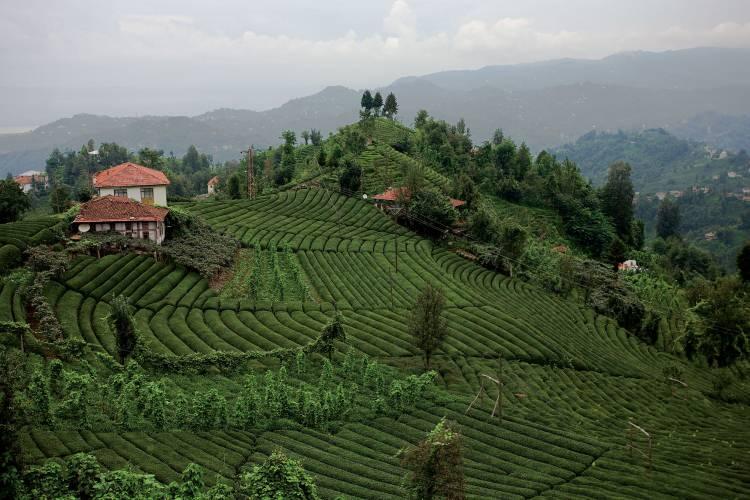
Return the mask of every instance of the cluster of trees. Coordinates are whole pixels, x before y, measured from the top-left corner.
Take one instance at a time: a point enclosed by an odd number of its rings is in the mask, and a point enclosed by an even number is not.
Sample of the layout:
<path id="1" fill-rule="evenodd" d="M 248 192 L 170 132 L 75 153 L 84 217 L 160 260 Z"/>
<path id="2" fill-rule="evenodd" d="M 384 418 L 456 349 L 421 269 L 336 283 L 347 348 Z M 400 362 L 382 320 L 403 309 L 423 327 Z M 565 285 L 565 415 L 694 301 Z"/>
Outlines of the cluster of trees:
<path id="1" fill-rule="evenodd" d="M 360 116 L 364 119 L 372 116 L 376 117 L 382 115 L 392 120 L 398 112 L 398 104 L 395 96 L 393 93 L 389 93 L 384 101 L 380 91 L 376 92 L 374 96 L 371 94 L 370 90 L 365 90 L 361 99 L 361 107 Z"/>
<path id="2" fill-rule="evenodd" d="M 26 211 L 31 207 L 31 201 L 28 195 L 24 193 L 20 185 L 10 177 L 0 181 L 0 223 L 4 223 L 17 221 L 22 215 Z"/>
<path id="3" fill-rule="evenodd" d="M 597 190 L 583 177 L 575 164 L 566 160 L 560 163 L 555 156 L 543 151 L 534 158 L 525 143 L 518 146 L 498 129 L 490 140 L 476 147 L 471 142 L 470 131 L 463 120 L 454 125 L 432 118 L 423 110 L 417 114 L 414 124 L 417 130 L 415 153 L 426 163 L 454 179 L 453 193 L 468 201 L 470 209 L 478 206 L 478 192 L 486 192 L 512 202 L 553 209 L 561 216 L 567 236 L 589 255 L 605 259 L 614 264 L 621 261 L 626 248 L 641 248 L 643 241 L 643 227 L 634 219 L 632 206 L 634 191 L 630 177 L 631 169 L 628 164 L 619 162 L 610 166 L 608 180 L 602 190 Z"/>
<path id="4" fill-rule="evenodd" d="M 166 157 L 164 151 L 147 147 L 141 149 L 136 153 L 130 152 L 126 147 L 113 143 L 102 143 L 97 147 L 92 139 L 79 150 L 62 152 L 58 149 L 54 149 L 46 161 L 46 171 L 51 184 L 50 203 L 54 212 L 61 213 L 69 207 L 71 200 L 88 201 L 94 194 L 90 179 L 94 173 L 128 161 L 135 162 L 151 168 L 164 171 L 170 181 L 168 192 L 169 197 L 186 197 L 205 193 L 207 181 L 215 174 L 211 156 L 198 151 L 192 144 L 183 157 L 179 158 L 171 152 Z"/>
<path id="5" fill-rule="evenodd" d="M 122 498 L 172 500 L 228 500 L 236 498 L 268 499 L 320 500 L 312 475 L 305 471 L 300 462 L 285 455 L 282 451 L 277 449 L 262 463 L 243 469 L 232 483 L 220 478 L 213 486 L 208 487 L 203 479 L 205 472 L 203 468 L 193 463 L 189 464 L 182 473 L 179 481 L 174 481 L 166 485 L 157 481 L 153 475 L 134 472 L 126 469 L 107 471 L 102 468 L 95 456 L 84 453 L 78 453 L 65 459 L 62 464 L 57 461 L 50 460 L 41 465 L 29 467 L 21 477 L 14 477 L 9 487 L 9 498 L 77 498 L 95 500 Z"/>

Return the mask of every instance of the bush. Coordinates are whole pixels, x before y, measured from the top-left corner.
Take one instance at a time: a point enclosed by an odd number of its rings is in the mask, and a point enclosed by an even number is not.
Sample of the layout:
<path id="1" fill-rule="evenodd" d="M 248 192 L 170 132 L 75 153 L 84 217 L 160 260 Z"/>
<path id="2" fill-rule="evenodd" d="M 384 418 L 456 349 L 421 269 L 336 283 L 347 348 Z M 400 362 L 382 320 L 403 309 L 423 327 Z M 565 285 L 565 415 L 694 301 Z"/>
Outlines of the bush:
<path id="1" fill-rule="evenodd" d="M 0 274 L 4 273 L 17 266 L 21 263 L 22 257 L 21 251 L 16 246 L 10 245 L 3 245 L 0 249 Z"/>
<path id="2" fill-rule="evenodd" d="M 408 210 L 408 217 L 412 225 L 420 229 L 428 234 L 439 234 L 448 228 L 453 224 L 457 217 L 456 211 L 452 206 L 448 197 L 434 191 L 423 190 L 416 193 L 411 199 Z"/>

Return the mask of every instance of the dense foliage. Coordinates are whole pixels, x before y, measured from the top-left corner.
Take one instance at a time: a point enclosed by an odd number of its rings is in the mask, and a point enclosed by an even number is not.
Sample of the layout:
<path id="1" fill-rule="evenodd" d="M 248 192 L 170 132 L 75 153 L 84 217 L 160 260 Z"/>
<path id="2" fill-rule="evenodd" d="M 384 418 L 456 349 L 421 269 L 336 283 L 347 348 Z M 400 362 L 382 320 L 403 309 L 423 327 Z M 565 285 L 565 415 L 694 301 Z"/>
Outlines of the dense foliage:
<path id="1" fill-rule="evenodd" d="M 0 224 L 18 220 L 23 212 L 29 209 L 31 205 L 28 197 L 17 183 L 12 179 L 4 179 L 0 181 Z"/>

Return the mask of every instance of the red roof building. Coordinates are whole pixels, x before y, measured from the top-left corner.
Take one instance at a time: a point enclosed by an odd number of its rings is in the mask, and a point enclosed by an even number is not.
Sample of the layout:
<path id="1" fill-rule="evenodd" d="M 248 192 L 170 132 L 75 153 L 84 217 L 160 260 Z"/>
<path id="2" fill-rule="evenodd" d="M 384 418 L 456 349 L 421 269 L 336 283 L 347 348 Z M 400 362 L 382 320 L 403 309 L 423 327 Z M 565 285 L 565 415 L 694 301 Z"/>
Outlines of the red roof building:
<path id="1" fill-rule="evenodd" d="M 220 180 L 218 176 L 214 176 L 208 181 L 207 186 L 207 193 L 210 195 L 215 193 L 216 187 L 219 184 Z"/>
<path id="2" fill-rule="evenodd" d="M 127 162 L 96 173 L 93 177 L 93 184 L 94 188 L 108 188 L 118 187 L 170 185 L 170 182 L 163 172 L 130 162 Z"/>
<path id="3" fill-rule="evenodd" d="M 114 231 L 133 238 L 148 239 L 160 245 L 165 236 L 165 218 L 169 211 L 167 208 L 150 206 L 133 200 L 127 197 L 108 195 L 98 197 L 82 205 L 81 210 L 72 223 L 80 233 Z"/>
<path id="4" fill-rule="evenodd" d="M 146 204 L 167 206 L 167 193 L 166 186 L 171 183 L 163 172 L 129 162 L 124 163 L 94 174 L 92 182 L 99 196 L 113 195 L 119 197 L 126 197 Z"/>
<path id="5" fill-rule="evenodd" d="M 407 188 L 405 187 L 398 188 L 390 188 L 383 193 L 375 195 L 372 198 L 378 202 L 395 202 L 402 198 L 408 201 L 411 196 Z M 454 209 L 465 205 L 466 201 L 450 198 L 450 202 Z"/>

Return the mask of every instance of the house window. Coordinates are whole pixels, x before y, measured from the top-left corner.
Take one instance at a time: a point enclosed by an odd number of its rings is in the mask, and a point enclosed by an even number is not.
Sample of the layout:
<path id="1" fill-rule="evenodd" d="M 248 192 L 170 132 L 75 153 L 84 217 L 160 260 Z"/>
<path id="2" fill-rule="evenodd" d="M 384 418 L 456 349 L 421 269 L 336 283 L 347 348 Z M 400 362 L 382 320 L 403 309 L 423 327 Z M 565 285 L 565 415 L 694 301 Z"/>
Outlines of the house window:
<path id="1" fill-rule="evenodd" d="M 115 188 L 114 191 L 114 196 L 125 197 L 127 197 L 127 189 L 125 188 Z"/>
<path id="2" fill-rule="evenodd" d="M 154 204 L 154 195 L 153 188 L 148 187 L 150 188 L 141 188 L 140 192 L 141 194 L 141 201 L 144 203 Z"/>
<path id="3" fill-rule="evenodd" d="M 149 231 L 143 231 L 142 234 L 142 238 L 147 240 L 151 238 L 150 237 Z"/>

